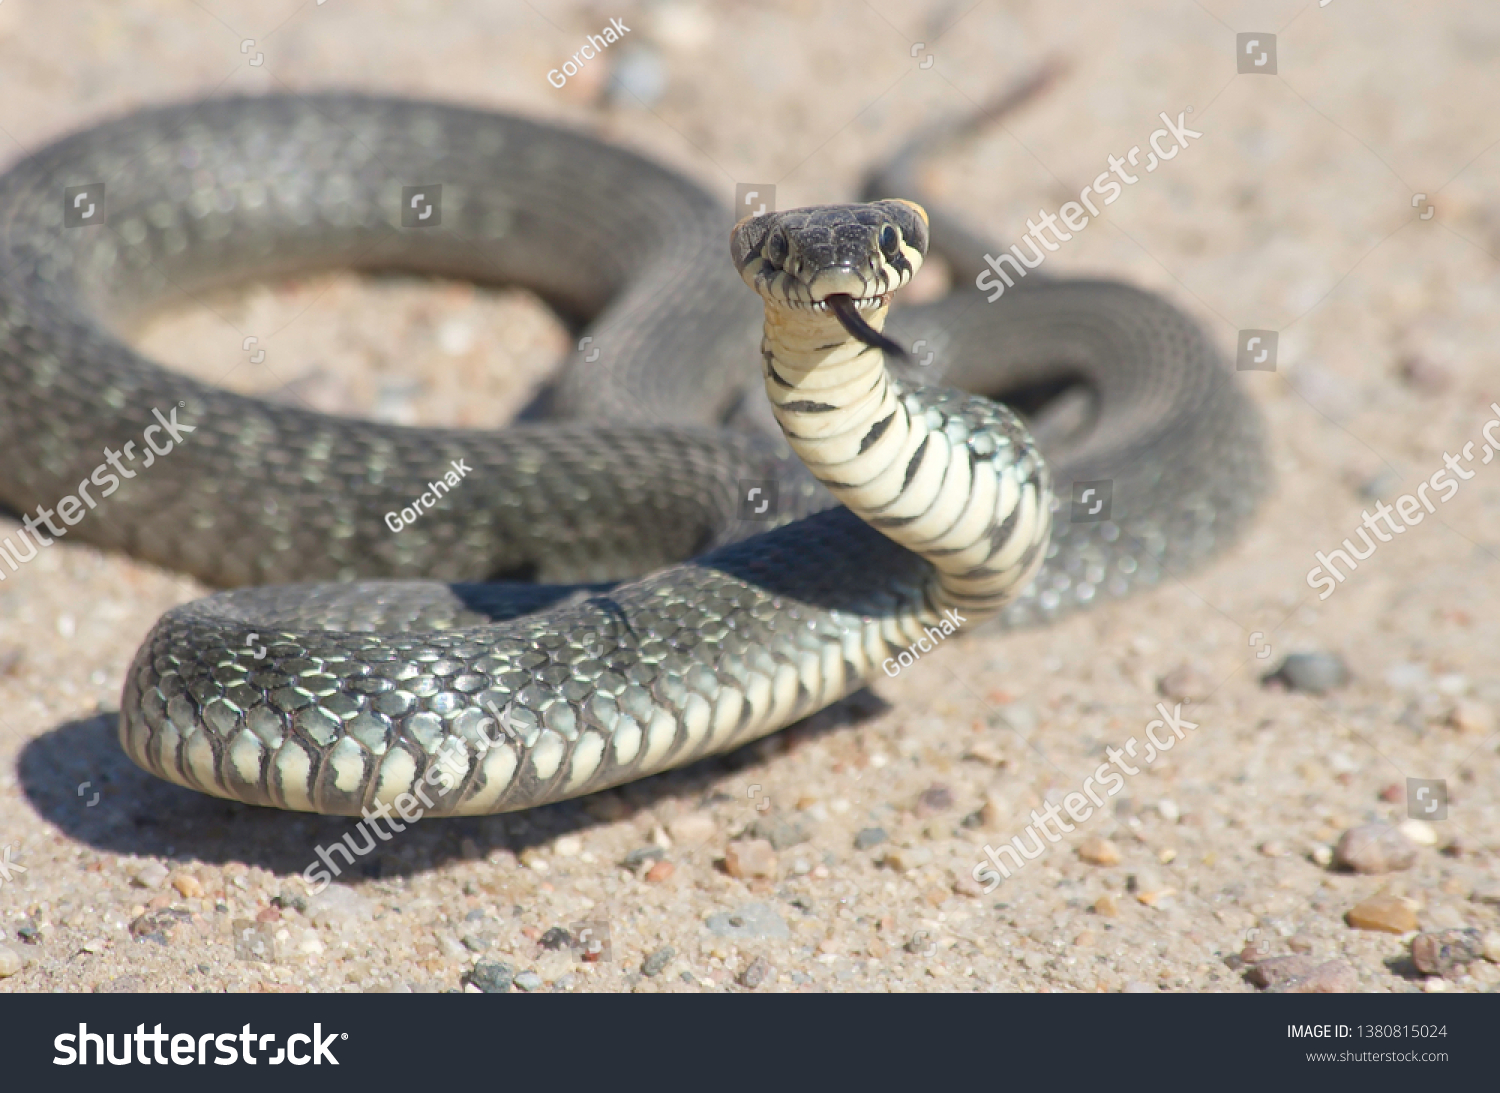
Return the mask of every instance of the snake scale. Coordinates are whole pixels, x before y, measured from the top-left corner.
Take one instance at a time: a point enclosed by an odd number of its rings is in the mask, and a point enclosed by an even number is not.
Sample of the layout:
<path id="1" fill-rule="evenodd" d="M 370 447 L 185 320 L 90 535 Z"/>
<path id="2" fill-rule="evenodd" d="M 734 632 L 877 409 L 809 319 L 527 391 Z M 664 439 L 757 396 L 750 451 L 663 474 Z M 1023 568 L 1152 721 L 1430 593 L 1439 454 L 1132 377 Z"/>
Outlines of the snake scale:
<path id="1" fill-rule="evenodd" d="M 176 447 L 89 503 L 69 533 L 230 590 L 170 610 L 148 635 L 125 679 L 118 733 L 126 752 L 146 770 L 195 790 L 257 804 L 346 815 L 420 797 L 433 815 L 513 811 L 616 785 L 757 739 L 850 693 L 913 641 L 994 617 L 1019 626 L 1124 594 L 1201 560 L 1243 526 L 1268 480 L 1260 420 L 1200 329 L 1157 296 L 1107 281 L 1037 281 L 987 305 L 965 284 L 932 305 L 887 309 L 929 250 L 927 213 L 904 200 L 764 214 L 736 225 L 726 260 L 730 213 L 693 181 L 587 135 L 507 115 L 410 100 L 324 93 L 223 99 L 148 109 L 65 138 L 0 176 L 0 501 L 22 514 L 81 491 L 106 456 L 164 419 L 180 422 Z M 119 331 L 144 311 L 223 283 L 324 269 L 395 270 L 528 286 L 596 341 L 601 359 L 567 363 L 547 399 L 548 417 L 495 432 L 416 428 L 337 418 L 232 394 L 163 369 L 133 350 Z M 1049 388 L 1072 391 L 1074 412 L 1030 421 L 980 395 Z M 1112 480 L 1110 520 L 1070 522 L 1068 483 Z M 383 522 L 458 464 L 463 481 L 398 536 Z M 440 225 L 403 226 L 403 185 L 442 185 Z M 68 226 L 64 191 L 104 183 L 107 212 L 98 226 Z M 785 438 L 734 422 L 758 372 Z M 935 346 L 933 366 L 887 365 L 880 346 Z M 749 482 L 776 500 L 763 518 L 743 507 Z"/>

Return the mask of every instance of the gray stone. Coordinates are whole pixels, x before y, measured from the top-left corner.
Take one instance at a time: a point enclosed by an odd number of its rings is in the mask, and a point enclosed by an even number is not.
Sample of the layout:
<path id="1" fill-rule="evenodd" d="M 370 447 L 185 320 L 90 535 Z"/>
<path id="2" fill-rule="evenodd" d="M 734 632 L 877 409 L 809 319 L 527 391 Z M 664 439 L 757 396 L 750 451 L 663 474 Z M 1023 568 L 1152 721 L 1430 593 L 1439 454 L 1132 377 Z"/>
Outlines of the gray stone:
<path id="1" fill-rule="evenodd" d="M 518 974 L 514 980 L 514 984 L 520 991 L 532 992 L 541 989 L 545 983 L 537 972 L 529 970 Z"/>
<path id="2" fill-rule="evenodd" d="M 644 961 L 641 969 L 644 976 L 653 977 L 661 973 L 676 956 L 676 950 L 671 946 L 662 946 L 650 954 Z"/>
<path id="3" fill-rule="evenodd" d="M 780 851 L 807 841 L 809 837 L 802 825 L 778 816 L 759 818 L 750 825 L 747 833 L 749 837 L 768 841 L 775 851 Z"/>
<path id="4" fill-rule="evenodd" d="M 573 947 L 574 941 L 571 934 L 565 929 L 561 927 L 554 927 L 547 930 L 540 938 L 538 943 L 542 948 L 555 951 L 560 949 Z"/>
<path id="5" fill-rule="evenodd" d="M 706 926 L 714 936 L 740 940 L 752 940 L 790 937 L 790 932 L 784 920 L 770 904 L 750 901 L 731 911 L 716 912 L 707 917 Z"/>
<path id="6" fill-rule="evenodd" d="M 653 862 L 660 861 L 666 853 L 661 847 L 653 846 L 647 846 L 630 851 L 624 858 L 622 863 L 627 869 L 636 870 L 649 861 Z"/>
<path id="7" fill-rule="evenodd" d="M 1483 937 L 1478 929 L 1450 929 L 1419 934 L 1412 940 L 1411 949 L 1414 964 L 1423 974 L 1449 977 L 1463 974 L 1466 966 L 1484 958 L 1485 950 Z"/>
<path id="8" fill-rule="evenodd" d="M 1320 695 L 1344 685 L 1350 679 L 1350 673 L 1342 658 L 1335 654 L 1316 652 L 1312 653 L 1297 653 L 1287 656 L 1279 668 L 1265 678 L 1265 682 L 1279 681 L 1291 690 Z"/>
<path id="9" fill-rule="evenodd" d="M 473 985 L 484 993 L 507 993 L 516 977 L 512 966 L 506 963 L 488 962 L 480 962 L 464 977 L 464 981 Z"/>
<path id="10" fill-rule="evenodd" d="M 762 957 L 756 957 L 739 977 L 740 983 L 748 989 L 754 989 L 761 985 L 770 973 L 771 968 L 768 962 Z"/>
<path id="11" fill-rule="evenodd" d="M 1313 972 L 1316 965 L 1314 961 L 1305 955 L 1292 955 L 1258 960 L 1245 976 L 1255 986 L 1265 989 L 1286 981 L 1305 977 Z"/>
<path id="12" fill-rule="evenodd" d="M 1372 875 L 1400 871 L 1411 867 L 1416 861 L 1418 849 L 1400 830 L 1385 824 L 1371 823 L 1357 826 L 1344 832 L 1334 849 L 1334 861 L 1337 866 L 1363 874 Z"/>
<path id="13" fill-rule="evenodd" d="M 888 836 L 886 831 L 880 827 L 870 827 L 860 830 L 855 836 L 854 845 L 857 850 L 867 850 L 887 841 Z"/>

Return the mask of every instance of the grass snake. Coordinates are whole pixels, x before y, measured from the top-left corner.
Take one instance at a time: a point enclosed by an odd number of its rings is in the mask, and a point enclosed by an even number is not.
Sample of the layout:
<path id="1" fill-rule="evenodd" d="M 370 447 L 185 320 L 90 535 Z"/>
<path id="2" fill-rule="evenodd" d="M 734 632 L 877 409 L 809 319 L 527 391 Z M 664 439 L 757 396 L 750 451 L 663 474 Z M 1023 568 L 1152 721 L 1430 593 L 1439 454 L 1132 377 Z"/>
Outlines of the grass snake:
<path id="1" fill-rule="evenodd" d="M 1031 624 L 1150 585 L 1225 545 L 1245 522 L 1268 481 L 1261 423 L 1203 332 L 1160 297 L 1109 281 L 1025 282 L 989 305 L 961 277 L 974 260 L 918 206 L 897 200 L 764 214 L 736 225 L 726 261 L 731 214 L 699 184 L 638 156 L 566 128 L 450 105 L 345 93 L 221 99 L 148 109 L 65 138 L 0 176 L 0 502 L 23 514 L 85 489 L 103 457 L 173 413 L 183 440 L 151 466 L 92 494 L 71 535 L 230 589 L 168 611 L 143 643 L 125 680 L 119 728 L 123 748 L 146 770 L 196 790 L 257 804 L 346 815 L 421 798 L 433 815 L 505 812 L 592 792 L 732 748 L 805 716 L 861 686 L 882 662 L 935 628 Z M 546 417 L 494 432 L 417 428 L 328 416 L 232 394 L 168 371 L 132 349 L 121 332 L 134 316 L 217 285 L 334 268 L 414 272 L 529 287 L 596 342 L 600 358 L 565 363 L 546 401 Z M 960 286 L 935 304 L 887 309 L 928 252 L 929 228 Z M 383 521 L 459 462 L 464 481 L 398 536 Z M 1113 482 L 1110 519 L 1071 522 L 1068 488 L 1087 479 Z M 442 186 L 439 225 L 402 222 L 410 187 Z M 99 226 L 70 226 L 67 197 L 103 183 Z M 762 385 L 783 434 L 754 429 L 745 391 Z M 884 360 L 881 346 L 931 346 L 929 366 Z M 776 501 L 763 515 L 744 508 L 748 482 Z M 963 390 L 1015 397 L 1018 413 Z"/>

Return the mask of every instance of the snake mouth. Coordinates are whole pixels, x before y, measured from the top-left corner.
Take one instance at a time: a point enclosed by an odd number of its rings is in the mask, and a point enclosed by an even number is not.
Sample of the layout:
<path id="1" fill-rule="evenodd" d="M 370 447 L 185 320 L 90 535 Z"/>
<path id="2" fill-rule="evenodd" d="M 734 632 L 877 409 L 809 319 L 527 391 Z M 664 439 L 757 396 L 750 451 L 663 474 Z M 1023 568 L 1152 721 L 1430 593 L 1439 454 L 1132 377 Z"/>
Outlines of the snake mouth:
<path id="1" fill-rule="evenodd" d="M 868 324 L 860 312 L 863 307 L 878 308 L 888 301 L 888 295 L 876 297 L 858 298 L 836 293 L 819 303 L 831 312 L 849 335 L 864 344 L 878 349 L 889 355 L 902 360 L 908 359 L 906 351 L 891 339 Z"/>
<path id="2" fill-rule="evenodd" d="M 875 309 L 885 306 L 890 302 L 891 292 L 870 296 L 853 296 L 849 294 L 832 294 L 824 299 L 811 301 L 789 300 L 783 305 L 799 310 L 810 310 L 818 312 L 833 312 L 836 316 L 840 307 L 846 306 L 845 300 L 858 310 Z"/>

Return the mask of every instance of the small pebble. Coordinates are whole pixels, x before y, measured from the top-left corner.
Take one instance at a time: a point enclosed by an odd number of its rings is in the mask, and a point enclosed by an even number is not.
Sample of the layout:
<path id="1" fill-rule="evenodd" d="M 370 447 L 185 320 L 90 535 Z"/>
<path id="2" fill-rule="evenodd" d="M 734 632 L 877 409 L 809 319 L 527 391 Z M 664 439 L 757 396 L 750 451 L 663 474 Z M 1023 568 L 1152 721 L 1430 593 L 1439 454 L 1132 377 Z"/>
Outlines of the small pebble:
<path id="1" fill-rule="evenodd" d="M 197 877 L 191 874 L 177 874 L 171 881 L 173 887 L 185 898 L 201 898 L 204 893 L 203 885 Z"/>
<path id="2" fill-rule="evenodd" d="M 1303 933 L 1296 933 L 1287 939 L 1287 946 L 1294 952 L 1302 954 L 1310 953 L 1314 947 L 1314 939 Z"/>
<path id="3" fill-rule="evenodd" d="M 565 948 L 571 948 L 573 944 L 573 938 L 569 931 L 561 927 L 551 927 L 540 938 L 537 943 L 544 949 L 556 951 Z"/>
<path id="4" fill-rule="evenodd" d="M 1478 929 L 1450 929 L 1420 934 L 1411 941 L 1412 961 L 1423 974 L 1450 977 L 1461 974 L 1467 965 L 1483 958 L 1485 954 L 1484 940 Z"/>
<path id="5" fill-rule="evenodd" d="M 933 852 L 925 847 L 919 846 L 908 848 L 894 848 L 886 852 L 884 859 L 886 866 L 899 872 L 908 872 L 930 863 L 934 858 Z"/>
<path id="6" fill-rule="evenodd" d="M 954 805 L 953 795 L 948 786 L 939 783 L 935 783 L 921 793 L 917 801 L 915 811 L 918 818 L 925 818 L 952 809 Z"/>
<path id="7" fill-rule="evenodd" d="M 1078 857 L 1087 863 L 1104 866 L 1118 865 L 1121 859 L 1119 848 L 1110 840 L 1098 837 L 1091 837 L 1084 840 L 1078 847 Z"/>
<path id="8" fill-rule="evenodd" d="M 765 840 L 778 852 L 807 841 L 809 837 L 804 827 L 798 823 L 779 816 L 759 818 L 751 824 L 746 833 L 751 838 Z"/>
<path id="9" fill-rule="evenodd" d="M 1478 702 L 1465 700 L 1456 703 L 1448 715 L 1447 724 L 1460 732 L 1487 735 L 1495 730 L 1495 716 L 1489 707 Z"/>
<path id="10" fill-rule="evenodd" d="M 987 796 L 985 802 L 978 811 L 979 824 L 983 830 L 992 831 L 1002 827 L 1010 811 L 1005 801 L 995 796 Z"/>
<path id="11" fill-rule="evenodd" d="M 1357 904 L 1346 913 L 1345 920 L 1351 926 L 1358 929 L 1403 934 L 1416 931 L 1418 924 L 1415 908 L 1410 900 L 1390 895 L 1378 894 Z"/>
<path id="12" fill-rule="evenodd" d="M 1492 931 L 1485 934 L 1483 938 L 1483 954 L 1489 962 L 1500 964 L 1500 933 Z"/>
<path id="13" fill-rule="evenodd" d="M 709 813 L 700 811 L 685 814 L 676 818 L 667 825 L 668 832 L 674 841 L 685 844 L 700 845 L 709 842 L 716 833 L 716 822 Z"/>
<path id="14" fill-rule="evenodd" d="M 856 835 L 854 841 L 855 849 L 863 851 L 870 849 L 887 841 L 888 836 L 885 830 L 879 827 L 868 827 L 860 830 Z"/>
<path id="15" fill-rule="evenodd" d="M 516 977 L 512 965 L 505 963 L 481 962 L 474 965 L 473 969 L 464 978 L 464 982 L 473 986 L 483 993 L 507 993 Z"/>
<path id="16" fill-rule="evenodd" d="M 1399 804 L 1405 802 L 1405 786 L 1400 783 L 1391 783 L 1384 787 L 1377 796 L 1382 802 Z"/>
<path id="17" fill-rule="evenodd" d="M 1290 690 L 1322 695 L 1347 683 L 1350 677 L 1348 669 L 1341 657 L 1336 654 L 1316 652 L 1312 653 L 1297 653 L 1289 655 L 1277 669 L 1265 678 L 1263 682 L 1279 681 Z"/>
<path id="18" fill-rule="evenodd" d="M 651 107 L 662 97 L 668 85 L 668 73 L 660 53 L 649 45 L 639 44 L 627 47 L 618 57 L 610 73 L 607 93 L 614 104 L 629 107 Z"/>
<path id="19" fill-rule="evenodd" d="M 999 768 L 1005 766 L 1007 762 L 1006 756 L 997 745 L 985 740 L 981 740 L 973 743 L 965 753 L 964 759 Z"/>
<path id="20" fill-rule="evenodd" d="M 1492 906 L 1500 906 L 1500 882 L 1494 881 L 1483 881 L 1475 886 L 1470 898 L 1474 902 Z"/>
<path id="21" fill-rule="evenodd" d="M 756 957 L 743 972 L 739 978 L 739 982 L 748 989 L 755 989 L 763 983 L 771 971 L 771 965 L 762 957 Z"/>
<path id="22" fill-rule="evenodd" d="M 1259 960 L 1255 962 L 1245 978 L 1259 988 L 1265 989 L 1287 980 L 1305 977 L 1313 971 L 1315 964 L 1310 958 L 1304 955 L 1292 955 Z M 1247 959 L 1245 963 L 1253 963 Z"/>
<path id="23" fill-rule="evenodd" d="M 1325 844 L 1318 844 L 1313 846 L 1309 854 L 1312 861 L 1320 867 L 1327 868 L 1333 863 L 1333 849 Z"/>
<path id="24" fill-rule="evenodd" d="M 1439 837 L 1437 831 L 1430 823 L 1420 819 L 1410 818 L 1398 825 L 1398 830 L 1411 842 L 1419 846 L 1432 847 L 1438 845 Z"/>
<path id="25" fill-rule="evenodd" d="M 1105 893 L 1098 898 L 1093 905 L 1093 909 L 1096 914 L 1107 917 L 1113 917 L 1118 916 L 1120 908 L 1118 899 L 1113 893 Z"/>
<path id="26" fill-rule="evenodd" d="M 771 842 L 761 839 L 750 839 L 729 843 L 725 855 L 725 869 L 731 876 L 742 879 L 774 877 L 777 870 L 777 858 Z"/>
<path id="27" fill-rule="evenodd" d="M 659 948 L 650 954 L 644 961 L 641 969 L 644 976 L 653 977 L 661 973 L 676 956 L 676 951 L 672 946 L 668 945 Z"/>
<path id="28" fill-rule="evenodd" d="M 1198 702 L 1206 699 L 1216 686 L 1215 681 L 1191 665 L 1184 663 L 1166 674 L 1158 682 L 1158 692 L 1164 696 L 1177 702 Z"/>
<path id="29" fill-rule="evenodd" d="M 1325 993 L 1352 993 L 1358 989 L 1358 975 L 1354 968 L 1344 962 L 1331 960 L 1316 965 L 1305 975 L 1284 979 L 1269 987 L 1270 993 L 1320 994 Z"/>
<path id="30" fill-rule="evenodd" d="M 1259 845 L 1259 852 L 1264 856 L 1271 858 L 1276 858 L 1284 856 L 1287 852 L 1284 844 L 1276 840 L 1268 840 Z"/>
<path id="31" fill-rule="evenodd" d="M 154 889 L 159 887 L 167 880 L 169 873 L 166 867 L 155 861 L 151 861 L 142 865 L 130 879 L 133 886 L 145 889 Z"/>
<path id="32" fill-rule="evenodd" d="M 1405 385 L 1423 394 L 1434 395 L 1443 393 L 1452 386 L 1453 376 L 1450 370 L 1421 354 L 1413 353 L 1403 357 L 1398 367 L 1398 373 Z"/>
<path id="33" fill-rule="evenodd" d="M 709 915 L 705 921 L 710 933 L 718 937 L 740 940 L 754 940 L 790 937 L 790 931 L 785 921 L 773 906 L 765 903 L 754 902 L 744 904 L 731 911 L 719 912 Z"/>
<path id="34" fill-rule="evenodd" d="M 1172 799 L 1162 799 L 1157 804 L 1157 810 L 1162 819 L 1169 823 L 1176 823 L 1181 815 L 1179 807 Z"/>
<path id="35" fill-rule="evenodd" d="M 1417 859 L 1417 848 L 1400 830 L 1380 823 L 1358 825 L 1344 832 L 1334 849 L 1334 860 L 1338 866 L 1361 874 L 1374 875 L 1410 869 Z"/>
<path id="36" fill-rule="evenodd" d="M 1167 884 L 1154 870 L 1146 869 L 1133 874 L 1128 878 L 1127 886 L 1139 902 L 1148 906 L 1153 906 L 1175 893 L 1176 889 Z"/>
<path id="37" fill-rule="evenodd" d="M 514 979 L 514 985 L 517 989 L 527 992 L 532 992 L 540 989 L 544 984 L 542 977 L 535 971 L 529 970 L 516 975 Z"/>
<path id="38" fill-rule="evenodd" d="M 8 946 L 0 945 L 0 979 L 7 978 L 15 975 L 21 970 L 23 963 L 21 956 Z"/>
<path id="39" fill-rule="evenodd" d="M 261 923 L 243 919 L 233 922 L 233 931 L 235 958 L 239 960 L 266 963 L 276 963 L 278 958 L 275 928 L 272 924 Z"/>
<path id="40" fill-rule="evenodd" d="M 166 945 L 177 939 L 179 933 L 183 926 L 191 921 L 192 916 L 188 911 L 177 909 L 160 909 L 151 911 L 132 921 L 129 928 L 132 936 L 139 940 L 150 940 L 162 945 Z"/>
<path id="41" fill-rule="evenodd" d="M 665 854 L 664 849 L 656 846 L 649 846 L 633 850 L 626 854 L 621 863 L 628 869 L 637 870 L 648 861 L 656 862 L 662 859 Z"/>
<path id="42" fill-rule="evenodd" d="M 375 905 L 371 900 L 342 885 L 334 884 L 323 891 L 308 898 L 306 915 L 313 925 L 339 928 L 355 923 L 369 921 L 374 913 Z"/>
<path id="43" fill-rule="evenodd" d="M 672 862 L 663 860 L 655 863 L 644 875 L 644 880 L 650 883 L 660 883 L 671 877 L 675 871 L 675 866 Z"/>
<path id="44" fill-rule="evenodd" d="M 575 857 L 582 851 L 582 841 L 580 837 L 575 835 L 566 835 L 557 839 L 553 845 L 554 853 L 560 857 Z"/>

